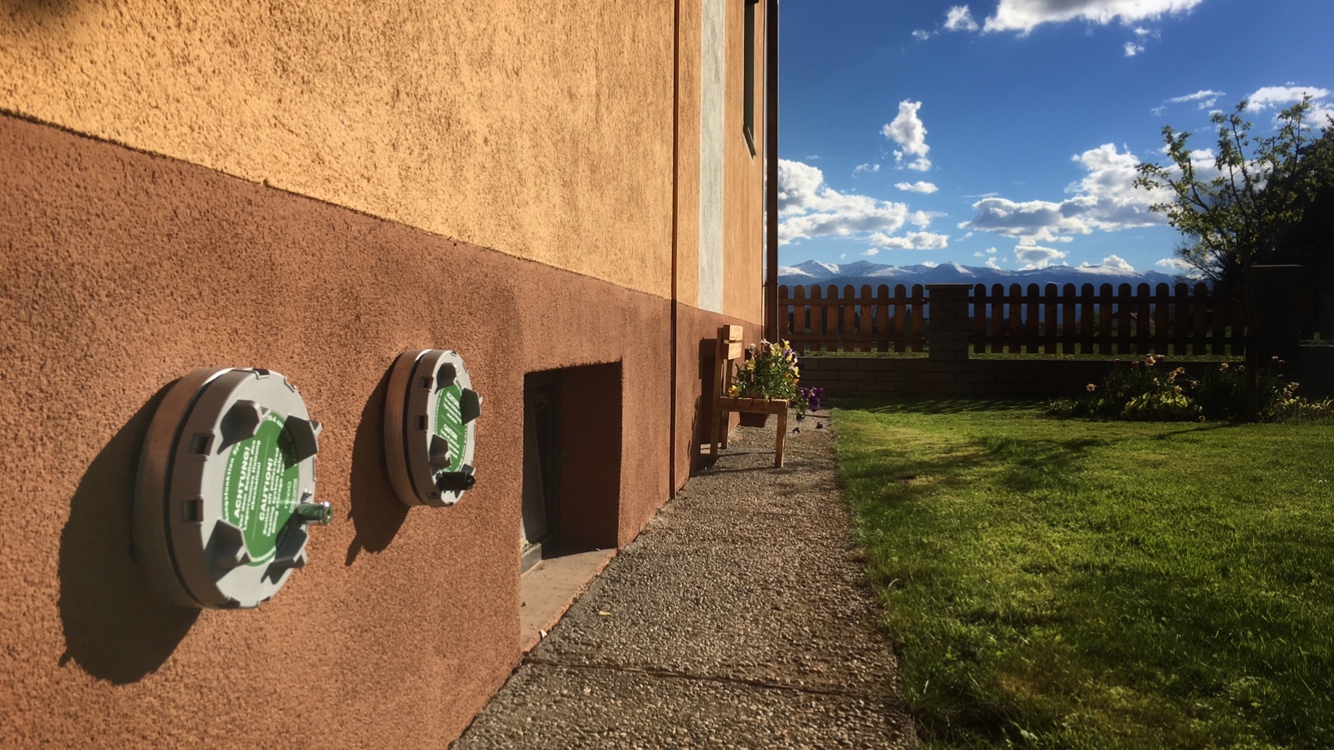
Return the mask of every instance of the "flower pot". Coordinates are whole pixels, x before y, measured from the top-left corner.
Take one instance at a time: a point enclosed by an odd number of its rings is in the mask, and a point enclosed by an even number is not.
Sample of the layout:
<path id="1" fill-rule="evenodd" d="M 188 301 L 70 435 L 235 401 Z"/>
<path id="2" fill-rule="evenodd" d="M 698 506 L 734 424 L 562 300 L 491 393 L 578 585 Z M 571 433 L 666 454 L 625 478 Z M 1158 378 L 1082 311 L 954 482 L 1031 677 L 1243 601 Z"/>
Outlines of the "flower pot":
<path id="1" fill-rule="evenodd" d="M 739 412 L 740 422 L 740 426 L 749 427 L 764 427 L 767 423 L 768 419 L 770 415 L 765 413 L 759 413 Z"/>

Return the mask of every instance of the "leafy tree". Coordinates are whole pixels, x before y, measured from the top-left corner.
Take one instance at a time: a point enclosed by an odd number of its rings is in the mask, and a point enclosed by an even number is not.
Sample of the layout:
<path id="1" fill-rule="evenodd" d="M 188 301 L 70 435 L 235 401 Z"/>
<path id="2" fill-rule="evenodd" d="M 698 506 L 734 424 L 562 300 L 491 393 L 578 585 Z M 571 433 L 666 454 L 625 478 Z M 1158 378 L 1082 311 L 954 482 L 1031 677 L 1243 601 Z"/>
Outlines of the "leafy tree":
<path id="1" fill-rule="evenodd" d="M 1199 158 L 1188 146 L 1191 133 L 1165 126 L 1162 132 L 1170 164 L 1143 163 L 1138 166 L 1137 187 L 1167 190 L 1172 199 L 1151 205 L 1151 210 L 1166 215 L 1170 224 L 1188 240 L 1177 251 L 1180 258 L 1215 281 L 1242 278 L 1242 294 L 1250 320 L 1256 319 L 1251 270 L 1257 262 L 1280 262 L 1285 247 L 1291 248 L 1306 215 L 1323 186 L 1334 184 L 1334 127 L 1317 136 L 1306 120 L 1311 108 L 1310 96 L 1279 113 L 1273 135 L 1258 138 L 1251 134 L 1253 124 L 1244 116 L 1250 102 L 1242 100 L 1231 113 L 1215 113 L 1211 120 L 1217 127 L 1217 150 L 1210 175 L 1207 158 Z M 1254 418 L 1258 410 L 1255 397 L 1256 347 L 1248 332 L 1247 357 L 1246 417 Z"/>

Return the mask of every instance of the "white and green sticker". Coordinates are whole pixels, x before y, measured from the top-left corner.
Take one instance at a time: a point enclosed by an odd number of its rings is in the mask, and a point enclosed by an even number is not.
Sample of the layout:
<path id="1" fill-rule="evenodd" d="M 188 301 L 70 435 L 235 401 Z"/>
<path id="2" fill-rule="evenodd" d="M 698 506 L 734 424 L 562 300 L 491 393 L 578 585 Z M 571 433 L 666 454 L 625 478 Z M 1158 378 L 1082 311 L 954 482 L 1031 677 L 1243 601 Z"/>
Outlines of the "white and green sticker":
<path id="1" fill-rule="evenodd" d="M 434 433 L 448 442 L 450 453 L 450 464 L 442 471 L 455 472 L 460 471 L 463 464 L 467 442 L 467 425 L 462 421 L 461 400 L 463 389 L 459 384 L 455 383 L 439 391 L 437 395 L 434 429 Z"/>
<path id="2" fill-rule="evenodd" d="M 295 459 L 295 449 L 290 434 L 284 430 L 284 418 L 271 411 L 263 420 L 256 435 L 233 445 L 227 460 L 223 489 L 223 519 L 242 530 L 251 566 L 263 565 L 274 557 L 278 534 L 288 522 L 299 500 L 299 463 Z"/>

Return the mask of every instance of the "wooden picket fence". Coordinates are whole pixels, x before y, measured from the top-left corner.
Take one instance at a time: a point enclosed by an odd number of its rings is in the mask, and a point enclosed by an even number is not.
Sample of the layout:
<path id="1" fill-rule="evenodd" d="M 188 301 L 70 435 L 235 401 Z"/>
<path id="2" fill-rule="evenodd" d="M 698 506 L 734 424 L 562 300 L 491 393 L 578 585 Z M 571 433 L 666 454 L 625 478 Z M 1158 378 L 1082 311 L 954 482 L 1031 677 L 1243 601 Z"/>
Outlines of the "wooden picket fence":
<path id="1" fill-rule="evenodd" d="M 970 293 L 971 349 L 976 352 L 1113 355 L 1146 353 L 1239 356 L 1243 353 L 1246 320 L 1244 306 L 1234 301 L 1226 289 L 1180 283 L 1172 287 L 1122 284 L 1114 290 L 1111 284 L 1045 285 L 975 286 Z M 810 351 L 923 351 L 929 340 L 929 299 L 922 285 L 888 287 L 814 286 L 778 287 L 782 334 L 800 354 Z"/>
<path id="2" fill-rule="evenodd" d="M 1122 283 L 1114 290 L 1111 284 L 1094 285 L 1049 284 L 1040 290 L 1038 284 L 1012 285 L 975 286 L 970 297 L 973 325 L 973 352 L 1118 355 L 1123 354 L 1225 355 L 1238 357 L 1243 353 L 1246 322 L 1245 307 L 1224 288 L 1198 283 L 1192 286 L 1183 283 L 1133 286 Z"/>
<path id="3" fill-rule="evenodd" d="M 922 352 L 925 345 L 925 324 L 927 300 L 923 285 L 913 285 L 910 290 L 901 284 L 895 286 L 892 293 L 887 285 L 879 285 L 874 292 L 868 284 L 857 290 L 850 285 L 844 287 L 841 298 L 837 286 L 831 285 L 823 291 L 820 286 L 796 287 L 779 286 L 780 328 L 786 310 L 786 324 L 783 335 L 800 354 L 809 351 L 869 351 Z"/>

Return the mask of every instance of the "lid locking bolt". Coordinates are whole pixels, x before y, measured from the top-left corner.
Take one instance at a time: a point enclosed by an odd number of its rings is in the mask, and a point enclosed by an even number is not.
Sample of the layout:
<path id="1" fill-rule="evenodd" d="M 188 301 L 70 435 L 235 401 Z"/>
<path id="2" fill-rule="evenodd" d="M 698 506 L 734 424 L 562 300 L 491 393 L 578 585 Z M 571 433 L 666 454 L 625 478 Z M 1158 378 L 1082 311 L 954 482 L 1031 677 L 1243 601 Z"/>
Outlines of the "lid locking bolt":
<path id="1" fill-rule="evenodd" d="M 333 519 L 332 505 L 328 501 L 318 502 L 303 501 L 296 506 L 294 510 L 295 517 L 303 524 L 310 524 L 329 525 Z"/>

